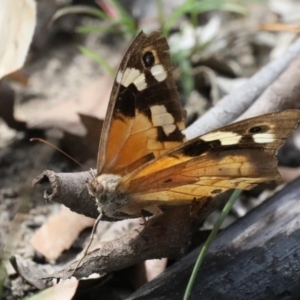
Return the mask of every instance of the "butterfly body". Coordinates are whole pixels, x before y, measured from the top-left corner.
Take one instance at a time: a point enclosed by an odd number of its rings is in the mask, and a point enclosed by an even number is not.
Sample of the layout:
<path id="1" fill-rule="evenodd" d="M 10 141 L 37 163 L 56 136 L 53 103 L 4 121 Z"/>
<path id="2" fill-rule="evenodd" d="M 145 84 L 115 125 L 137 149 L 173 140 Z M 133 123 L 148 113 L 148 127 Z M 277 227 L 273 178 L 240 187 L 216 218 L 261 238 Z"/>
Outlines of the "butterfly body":
<path id="1" fill-rule="evenodd" d="M 172 74 L 167 42 L 157 31 L 147 36 L 141 32 L 128 49 L 121 63 L 114 83 L 107 113 L 101 135 L 98 155 L 97 172 L 89 186 L 91 193 L 96 199 L 99 212 L 110 217 L 133 217 L 140 216 L 144 210 L 154 213 L 159 207 L 191 204 L 196 198 L 203 208 L 218 195 L 230 189 L 250 189 L 259 183 L 279 178 L 276 156 L 277 150 L 299 122 L 300 114 L 299 110 L 290 110 L 256 117 L 223 127 L 188 141 L 182 132 L 185 121 L 185 114 L 180 105 Z"/>
<path id="2" fill-rule="evenodd" d="M 108 174 L 103 174 L 96 177 L 93 173 L 94 180 L 88 183 L 88 188 L 90 193 L 96 200 L 97 205 L 100 209 L 103 214 L 109 217 L 113 217 L 119 209 L 127 204 L 128 200 L 127 194 L 122 192 L 118 191 L 117 187 L 121 179 L 120 175 Z"/>

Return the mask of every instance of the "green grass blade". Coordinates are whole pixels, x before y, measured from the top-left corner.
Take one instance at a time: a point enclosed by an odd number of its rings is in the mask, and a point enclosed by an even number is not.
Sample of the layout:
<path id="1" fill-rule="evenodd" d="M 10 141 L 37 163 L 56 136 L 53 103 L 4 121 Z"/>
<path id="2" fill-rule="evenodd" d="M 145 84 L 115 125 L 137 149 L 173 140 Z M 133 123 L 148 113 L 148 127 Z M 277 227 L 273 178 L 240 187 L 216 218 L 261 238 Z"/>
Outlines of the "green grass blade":
<path id="1" fill-rule="evenodd" d="M 98 63 L 112 76 L 116 75 L 115 74 L 115 72 L 113 68 L 102 58 L 98 55 L 92 51 L 83 46 L 78 46 L 79 50 L 85 55 L 89 57 Z"/>
<path id="2" fill-rule="evenodd" d="M 165 23 L 165 18 L 164 9 L 163 5 L 162 0 L 156 0 L 156 6 L 157 10 L 158 22 L 160 24 L 160 28 L 164 28 L 163 27 Z"/>
<path id="3" fill-rule="evenodd" d="M 185 1 L 184 3 L 175 10 L 171 16 L 169 16 L 165 23 L 163 30 L 164 35 L 167 36 L 169 31 L 173 25 L 180 17 L 184 15 L 186 10 L 188 10 L 188 6 L 189 8 L 191 5 L 191 1 Z"/>
<path id="4" fill-rule="evenodd" d="M 62 16 L 70 14 L 87 14 L 92 15 L 104 20 L 110 20 L 111 18 L 99 9 L 84 5 L 70 5 L 72 6 L 67 6 L 60 9 L 52 16 L 50 23 L 52 23 Z"/>
<path id="5" fill-rule="evenodd" d="M 188 97 L 194 88 L 194 79 L 190 57 L 189 51 L 183 51 L 185 50 L 171 54 L 171 58 L 172 62 L 179 66 L 180 72 L 181 84 L 185 96 Z"/>
<path id="6" fill-rule="evenodd" d="M 196 278 L 197 274 L 206 254 L 207 251 L 214 239 L 219 229 L 225 218 L 228 214 L 241 193 L 243 191 L 239 190 L 235 190 L 228 201 L 227 202 L 222 211 L 211 232 L 205 243 L 202 248 L 194 267 L 184 295 L 183 300 L 188 300 L 188 298 L 190 294 Z"/>
<path id="7" fill-rule="evenodd" d="M 108 25 L 110 26 L 99 27 L 93 26 L 80 26 L 76 27 L 75 31 L 78 33 L 84 34 L 95 33 L 116 33 L 120 32 L 120 30 L 116 28 L 112 25 Z"/>
<path id="8" fill-rule="evenodd" d="M 127 14 L 127 12 L 117 0 L 109 0 L 110 2 L 115 8 L 118 12 L 120 17 L 119 21 L 121 25 L 123 25 L 130 33 L 135 35 L 137 31 L 136 23 L 133 17 L 132 18 L 128 12 Z"/>
<path id="9" fill-rule="evenodd" d="M 193 23 L 195 23 L 195 19 L 198 14 L 206 12 L 213 10 L 224 10 L 237 13 L 246 14 L 248 10 L 242 5 L 232 2 L 221 0 L 208 0 L 196 1 L 186 0 L 182 5 L 178 7 L 172 15 L 166 21 L 164 28 L 164 34 L 168 35 L 167 34 L 172 27 L 175 22 L 181 17 L 186 14 L 191 14 Z"/>

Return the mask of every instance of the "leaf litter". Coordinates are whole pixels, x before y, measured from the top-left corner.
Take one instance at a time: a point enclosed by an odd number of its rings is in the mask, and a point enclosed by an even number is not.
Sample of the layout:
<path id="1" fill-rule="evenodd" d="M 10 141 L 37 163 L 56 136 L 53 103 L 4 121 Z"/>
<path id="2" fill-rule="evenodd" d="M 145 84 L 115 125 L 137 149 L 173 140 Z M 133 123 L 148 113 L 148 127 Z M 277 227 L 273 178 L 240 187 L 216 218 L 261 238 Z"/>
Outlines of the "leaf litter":
<path id="1" fill-rule="evenodd" d="M 72 251 L 77 242 L 82 250 L 90 237 L 85 229 L 92 226 L 93 220 L 76 214 L 57 204 L 44 204 L 40 196 L 33 195 L 24 213 L 20 214 L 16 204 L 31 193 L 22 194 L 21 182 L 32 177 L 42 171 L 31 162 L 39 159 L 24 140 L 35 134 L 43 136 L 49 130 L 54 128 L 62 132 L 64 137 L 58 140 L 58 145 L 63 145 L 67 149 L 75 149 L 71 155 L 80 157 L 87 167 L 95 166 L 96 154 L 100 130 L 92 131 L 93 127 L 101 128 L 101 121 L 87 121 L 89 116 L 99 119 L 104 117 L 113 78 L 101 73 L 99 66 L 75 50 L 78 40 L 95 51 L 101 50 L 113 66 L 117 66 L 126 42 L 118 40 L 116 47 L 100 42 L 106 39 L 102 36 L 76 37 L 74 42 L 74 34 L 66 32 L 64 25 L 60 25 L 68 40 L 61 41 L 58 34 L 51 39 L 57 40 L 59 47 L 51 47 L 47 39 L 36 48 L 41 52 L 37 55 L 32 50 L 23 71 L 29 77 L 26 85 L 10 78 L 4 80 L 15 93 L 13 100 L 14 106 L 2 116 L 8 126 L 1 127 L 0 154 L 4 180 L 0 181 L 1 192 L 0 203 L 1 214 L 0 219 L 0 230 L 1 241 L 12 239 L 13 246 L 9 250 L 15 256 L 15 273 L 10 267 L 6 267 L 9 276 L 5 282 L 5 298 L 10 299 L 18 299 L 45 287 L 44 283 L 35 283 L 33 273 L 39 279 L 54 271 L 61 265 L 76 257 L 78 250 Z M 280 33 L 257 31 L 258 24 L 274 22 L 278 19 L 282 22 L 291 22 L 289 18 L 293 5 L 292 1 L 286 1 L 284 8 L 282 2 L 273 0 L 269 7 L 253 6 L 249 17 L 243 18 L 214 12 L 204 16 L 210 21 L 201 26 L 206 38 L 212 40 L 208 47 L 191 55 L 191 60 L 195 71 L 198 66 L 208 68 L 210 73 L 197 80 L 196 90 L 191 95 L 192 100 L 186 99 L 187 105 L 194 103 L 191 107 L 187 107 L 191 114 L 196 111 L 203 113 L 247 77 L 252 74 L 269 60 L 281 55 L 296 38 L 295 33 L 287 32 Z M 103 243 L 120 237 L 140 224 L 141 220 L 127 220 L 113 223 L 102 222 L 97 231 L 97 238 L 91 249 L 95 249 Z M 78 288 L 78 281 L 72 279 L 51 287 L 40 295 L 46 298 L 57 299 L 64 294 L 64 299 L 71 299 Z M 47 157 L 50 163 L 47 167 L 63 171 L 76 170 L 76 166 L 65 162 L 66 158 L 58 157 L 51 152 Z M 145 262 L 145 276 L 150 280 L 165 269 L 167 260 Z M 186 21 L 180 23 L 182 36 L 189 51 L 195 46 L 189 42 L 196 32 Z M 9 227 L 11 220 L 15 220 L 17 236 Z M 32 278 L 28 277 L 26 269 L 27 262 L 32 262 L 30 266 Z M 93 143 L 92 150 L 85 156 L 80 154 Z M 35 145 L 35 150 L 44 152 L 44 147 Z M 178 69 L 174 69 L 175 78 L 179 78 Z M 45 264 L 47 268 L 39 270 L 40 264 Z M 0 249 L 6 249 L 2 241 Z M 15 163 L 9 162 L 13 156 Z M 43 10 L 48 7 L 44 3 Z M 82 116 L 87 116 L 85 122 Z M 20 148 L 26 155 L 20 153 Z M 85 237 L 80 241 L 80 235 Z M 21 276 L 16 278 L 16 272 Z M 63 256 L 69 251 L 69 255 Z"/>

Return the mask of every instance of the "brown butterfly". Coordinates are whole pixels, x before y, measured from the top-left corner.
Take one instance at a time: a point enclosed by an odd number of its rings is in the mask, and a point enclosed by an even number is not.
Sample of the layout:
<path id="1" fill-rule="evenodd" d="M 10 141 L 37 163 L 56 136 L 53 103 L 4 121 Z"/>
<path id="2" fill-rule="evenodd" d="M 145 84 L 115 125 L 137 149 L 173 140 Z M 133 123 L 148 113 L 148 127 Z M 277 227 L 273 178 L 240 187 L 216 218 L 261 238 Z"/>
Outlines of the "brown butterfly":
<path id="1" fill-rule="evenodd" d="M 279 178 L 275 153 L 299 122 L 300 111 L 292 110 L 256 117 L 223 127 L 186 142 L 183 132 L 186 115 L 180 105 L 171 70 L 168 42 L 157 31 L 147 35 L 141 32 L 128 49 L 121 63 L 114 82 L 107 113 L 101 135 L 98 155 L 97 172 L 89 186 L 89 190 L 96 199 L 100 214 L 110 217 L 133 217 L 140 216 L 143 210 L 153 213 L 159 212 L 159 207 L 165 205 L 171 206 L 190 204 L 195 198 L 203 207 L 217 195 L 230 189 L 250 189 L 259 183 Z"/>

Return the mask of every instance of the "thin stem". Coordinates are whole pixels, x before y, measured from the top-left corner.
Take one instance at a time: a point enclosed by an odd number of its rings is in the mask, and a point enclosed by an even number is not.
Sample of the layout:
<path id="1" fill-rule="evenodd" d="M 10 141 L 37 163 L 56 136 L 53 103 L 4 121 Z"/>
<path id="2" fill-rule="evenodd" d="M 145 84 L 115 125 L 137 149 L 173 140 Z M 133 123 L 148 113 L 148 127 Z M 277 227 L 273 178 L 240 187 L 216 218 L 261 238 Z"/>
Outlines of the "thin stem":
<path id="1" fill-rule="evenodd" d="M 87 246 L 82 254 L 82 256 L 79 260 L 71 276 L 73 276 L 73 275 L 81 263 L 84 258 L 85 258 L 92 243 L 94 239 L 96 229 L 99 223 L 103 216 L 103 215 L 104 214 L 100 213 L 95 222 L 93 226 L 90 238 L 90 240 Z"/>
<path id="2" fill-rule="evenodd" d="M 235 190 L 228 201 L 227 202 L 222 211 L 211 232 L 202 248 L 195 264 L 190 278 L 184 294 L 183 300 L 188 300 L 190 294 L 196 278 L 197 274 L 206 254 L 207 251 L 214 239 L 221 225 L 228 214 L 241 193 L 243 191 L 239 190 Z"/>

